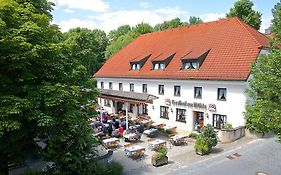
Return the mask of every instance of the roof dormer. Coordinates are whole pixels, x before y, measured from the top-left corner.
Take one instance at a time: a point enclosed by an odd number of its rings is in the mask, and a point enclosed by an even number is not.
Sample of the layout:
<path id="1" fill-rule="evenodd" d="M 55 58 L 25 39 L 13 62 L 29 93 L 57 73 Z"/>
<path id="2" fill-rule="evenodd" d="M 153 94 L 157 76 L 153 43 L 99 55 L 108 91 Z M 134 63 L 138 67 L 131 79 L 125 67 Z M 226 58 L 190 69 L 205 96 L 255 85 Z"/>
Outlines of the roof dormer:
<path id="1" fill-rule="evenodd" d="M 181 69 L 184 70 L 199 69 L 200 67 L 203 63 L 208 54 L 211 49 L 205 50 L 201 49 L 203 50 L 191 51 L 190 51 L 182 57 L 181 62 L 182 60 L 182 65 Z"/>
<path id="2" fill-rule="evenodd" d="M 177 53 L 169 54 L 169 56 L 165 55 L 162 53 L 161 53 L 152 60 L 153 67 L 152 70 L 164 70 L 168 65 L 172 59 L 175 55 Z"/>
<path id="3" fill-rule="evenodd" d="M 145 63 L 151 55 L 150 53 L 149 55 L 147 55 L 144 57 L 139 56 L 130 61 L 131 69 L 132 70 L 140 70 Z"/>

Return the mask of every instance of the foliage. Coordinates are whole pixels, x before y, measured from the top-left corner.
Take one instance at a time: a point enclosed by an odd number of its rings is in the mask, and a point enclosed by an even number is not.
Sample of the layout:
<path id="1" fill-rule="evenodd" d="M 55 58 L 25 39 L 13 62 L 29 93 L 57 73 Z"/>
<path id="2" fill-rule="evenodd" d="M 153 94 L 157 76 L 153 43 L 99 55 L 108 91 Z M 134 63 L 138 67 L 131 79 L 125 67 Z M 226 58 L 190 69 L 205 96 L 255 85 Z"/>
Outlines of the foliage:
<path id="1" fill-rule="evenodd" d="M 189 25 L 193 25 L 203 23 L 203 20 L 198 17 L 192 16 L 190 16 L 189 21 Z"/>
<path id="2" fill-rule="evenodd" d="M 123 173 L 123 167 L 120 163 L 116 162 L 113 162 L 109 163 L 105 163 L 107 164 L 101 163 L 99 163 L 98 166 L 98 172 L 97 170 L 96 175 L 122 175 Z"/>
<path id="3" fill-rule="evenodd" d="M 107 46 L 105 56 L 107 59 L 111 56 L 116 53 L 127 45 L 136 38 L 142 34 L 149 33 L 153 31 L 153 29 L 149 24 L 145 23 L 141 23 L 132 28 L 132 30 L 124 35 L 119 36 L 120 34 L 119 32 L 115 32 L 119 37 L 111 36 L 113 38 L 118 38 L 114 40 Z M 112 32 L 113 34 L 114 32 L 114 31 Z"/>
<path id="4" fill-rule="evenodd" d="M 44 0 L 0 0 L 0 52 L 1 56 L 0 65 L 1 72 L 0 77 L 1 84 L 0 89 L 0 174 L 8 174 L 8 164 L 20 162 L 24 161 L 28 155 L 43 152 L 47 161 L 51 161 L 55 163 L 55 167 L 48 173 L 61 174 L 95 174 L 96 167 L 96 163 L 86 157 L 90 154 L 95 154 L 93 147 L 94 140 L 91 136 L 91 130 L 88 124 L 88 117 L 92 112 L 88 109 L 89 101 L 95 98 L 97 94 L 95 90 L 94 81 L 90 79 L 86 72 L 85 67 L 80 64 L 76 58 L 70 56 L 69 46 L 62 42 L 62 35 L 56 25 L 50 24 L 52 18 L 51 14 L 52 4 Z M 48 147 L 44 150 L 37 145 L 34 139 L 35 137 L 45 139 Z M 93 89 L 86 92 L 85 89 Z"/>
<path id="5" fill-rule="evenodd" d="M 215 131 L 213 126 L 209 124 L 208 124 L 201 129 L 201 134 L 197 137 L 194 148 L 197 150 L 200 150 L 207 153 L 208 152 L 212 149 L 211 148 L 217 145 L 217 139 Z"/>
<path id="6" fill-rule="evenodd" d="M 280 87 L 281 83 L 281 72 L 280 68 L 281 62 L 281 50 L 277 50 L 267 55 L 261 55 L 257 60 L 252 67 L 251 72 L 252 77 L 249 82 L 251 88 L 247 90 L 247 92 L 254 102 L 253 103 L 249 102 L 247 103 L 245 116 L 246 120 L 246 126 L 248 129 L 263 133 L 270 131 L 272 131 L 277 134 L 281 135 L 281 108 L 280 104 L 281 100 L 281 91 Z"/>
<path id="7" fill-rule="evenodd" d="M 164 21 L 163 23 L 156 24 L 154 27 L 154 31 L 161 31 L 163 30 L 175 28 L 188 25 L 188 23 L 186 22 L 182 22 L 179 18 L 175 18 L 173 19 L 168 21 Z"/>
<path id="8" fill-rule="evenodd" d="M 109 41 L 113 41 L 117 39 L 121 36 L 126 34 L 132 31 L 132 28 L 128 25 L 123 25 L 119 27 L 115 30 L 111 30 L 108 35 L 108 37 Z"/>
<path id="9" fill-rule="evenodd" d="M 154 153 L 154 157 L 157 159 L 160 159 L 164 157 L 166 157 L 167 153 L 167 148 L 165 147 L 161 147 L 160 149 L 156 150 L 155 155 Z"/>
<path id="10" fill-rule="evenodd" d="M 261 25 L 261 18 L 262 14 L 260 12 L 253 10 L 253 6 L 254 6 L 253 2 L 249 0 L 239 0 L 234 3 L 234 7 L 230 9 L 229 13 L 225 14 L 227 18 L 232 17 L 238 17 L 251 26 L 256 29 L 259 30 Z"/>
<path id="11" fill-rule="evenodd" d="M 274 7 L 272 11 L 274 19 L 271 21 L 273 22 L 272 26 L 275 36 L 271 46 L 271 53 L 264 55 L 259 56 L 256 62 L 252 65 L 251 72 L 251 76 L 249 82 L 250 88 L 246 90 L 251 99 L 252 100 L 248 102 L 246 106 L 246 114 L 245 112 L 246 126 L 247 128 L 261 133 L 265 133 L 271 131 L 275 133 L 279 136 L 279 141 L 281 141 L 281 88 L 280 90 L 281 82 L 281 71 L 280 67 L 281 63 L 281 50 L 276 47 L 280 47 L 281 25 L 281 4 L 279 1 Z"/>
<path id="12" fill-rule="evenodd" d="M 274 42 L 272 43 L 274 48 L 276 47 L 274 46 L 279 46 L 280 49 L 281 41 L 281 31 L 280 33 L 281 25 L 281 2 L 278 2 L 274 7 L 272 10 L 273 17 L 272 24 L 272 30 L 274 34 L 274 39 L 273 37 L 274 41 L 273 39 Z"/>
<path id="13" fill-rule="evenodd" d="M 196 133 L 198 132 L 193 132 L 189 134 L 189 137 L 193 138 L 197 139 L 196 138 L 200 135 Z"/>
<path id="14" fill-rule="evenodd" d="M 82 64 L 87 70 L 87 74 L 90 76 L 97 72 L 103 64 L 104 62 L 105 52 L 108 41 L 105 32 L 102 31 L 97 29 L 93 30 L 80 28 L 76 28 L 68 31 L 69 32 L 64 33 L 65 44 L 69 47 L 70 52 L 69 56 L 74 58 L 78 60 L 80 64 Z"/>
<path id="15" fill-rule="evenodd" d="M 225 124 L 223 129 L 233 129 L 233 127 L 231 123 L 227 123 Z"/>

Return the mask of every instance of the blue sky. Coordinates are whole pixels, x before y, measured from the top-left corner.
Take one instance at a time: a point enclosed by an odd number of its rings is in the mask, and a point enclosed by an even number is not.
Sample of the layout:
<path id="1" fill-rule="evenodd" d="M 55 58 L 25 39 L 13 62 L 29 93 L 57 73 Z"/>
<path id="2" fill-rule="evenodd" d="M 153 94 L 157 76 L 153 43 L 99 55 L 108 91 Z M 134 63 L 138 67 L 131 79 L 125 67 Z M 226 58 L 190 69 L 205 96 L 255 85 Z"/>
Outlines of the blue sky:
<path id="1" fill-rule="evenodd" d="M 212 21 L 224 16 L 234 4 L 236 0 L 52 0 L 56 5 L 52 13 L 53 15 L 53 23 L 58 24 L 63 32 L 75 27 L 84 27 L 92 29 L 98 28 L 107 32 L 120 26 L 121 25 L 128 24 L 132 26 L 142 22 L 146 22 L 153 26 L 158 23 L 178 17 L 183 21 L 188 21 L 190 16 L 196 16 L 201 18 L 204 22 Z M 272 18 L 271 10 L 279 0 L 251 0 L 254 4 L 254 9 L 260 11 L 262 14 L 262 21 L 261 32 L 270 25 L 270 21 Z"/>

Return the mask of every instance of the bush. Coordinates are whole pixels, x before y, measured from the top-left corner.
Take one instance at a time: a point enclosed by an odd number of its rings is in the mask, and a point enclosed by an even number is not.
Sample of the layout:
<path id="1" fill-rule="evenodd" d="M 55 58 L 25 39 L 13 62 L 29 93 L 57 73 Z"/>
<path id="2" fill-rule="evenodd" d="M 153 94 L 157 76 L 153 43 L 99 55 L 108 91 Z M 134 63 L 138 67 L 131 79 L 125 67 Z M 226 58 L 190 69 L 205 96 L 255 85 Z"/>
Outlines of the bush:
<path id="1" fill-rule="evenodd" d="M 217 139 L 215 131 L 213 126 L 209 124 L 208 124 L 202 128 L 201 133 L 197 138 L 194 147 L 196 151 L 201 151 L 205 153 L 207 153 L 211 151 L 212 147 L 216 146 L 217 144 Z"/>
<path id="2" fill-rule="evenodd" d="M 101 164 L 101 162 L 98 166 L 98 170 L 99 174 L 97 175 L 122 175 L 123 173 L 123 167 L 120 163 L 116 162 L 110 162 L 112 163 Z"/>
<path id="3" fill-rule="evenodd" d="M 224 127 L 224 129 L 233 129 L 233 127 L 231 123 L 226 123 Z"/>
<path id="4" fill-rule="evenodd" d="M 167 148 L 165 147 L 161 147 L 163 148 L 158 149 L 155 153 L 154 155 L 156 159 L 160 159 L 166 156 L 167 154 Z"/>

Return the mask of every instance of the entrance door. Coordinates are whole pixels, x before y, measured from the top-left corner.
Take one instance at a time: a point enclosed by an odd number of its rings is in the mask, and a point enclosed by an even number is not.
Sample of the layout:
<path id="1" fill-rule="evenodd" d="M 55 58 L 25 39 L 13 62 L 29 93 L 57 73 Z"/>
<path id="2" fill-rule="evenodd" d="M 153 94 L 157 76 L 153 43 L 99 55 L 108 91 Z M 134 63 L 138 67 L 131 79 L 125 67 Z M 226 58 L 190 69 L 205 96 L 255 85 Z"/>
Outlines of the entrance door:
<path id="1" fill-rule="evenodd" d="M 201 129 L 204 125 L 204 113 L 202 112 L 194 111 L 194 130 L 200 132 Z"/>
<path id="2" fill-rule="evenodd" d="M 120 111 L 122 111 L 123 103 L 121 102 L 117 102 L 117 108 L 116 106 L 117 112 L 118 113 Z"/>

